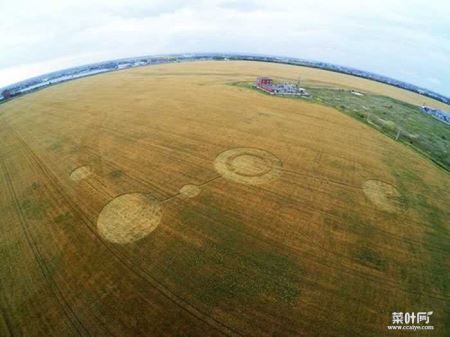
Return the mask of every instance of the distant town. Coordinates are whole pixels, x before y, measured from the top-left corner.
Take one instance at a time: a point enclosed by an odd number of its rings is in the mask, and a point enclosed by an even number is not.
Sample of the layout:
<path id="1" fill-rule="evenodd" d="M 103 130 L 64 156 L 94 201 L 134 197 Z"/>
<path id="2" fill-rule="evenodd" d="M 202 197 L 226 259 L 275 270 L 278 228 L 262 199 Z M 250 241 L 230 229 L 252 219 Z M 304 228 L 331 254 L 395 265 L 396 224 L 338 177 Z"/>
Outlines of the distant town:
<path id="1" fill-rule="evenodd" d="M 384 83 L 414 92 L 437 100 L 450 105 L 450 98 L 426 89 L 381 75 L 376 74 L 357 69 L 321 62 L 305 60 L 296 58 L 258 55 L 238 54 L 200 53 L 202 54 L 180 54 L 157 56 L 147 56 L 115 60 L 76 67 L 50 73 L 32 78 L 1 88 L 0 89 L 0 101 L 12 98 L 51 85 L 78 78 L 92 75 L 104 72 L 114 71 L 128 68 L 156 64 L 194 61 L 205 60 L 237 60 L 269 62 L 296 65 L 310 67 L 352 75 Z M 448 113 L 430 107 L 426 112 L 422 106 L 422 111 L 448 123 Z M 287 87 L 281 90 L 290 91 Z"/>
<path id="2" fill-rule="evenodd" d="M 443 111 L 439 109 L 437 109 L 423 105 L 421 108 L 421 111 L 432 116 L 437 119 L 446 123 L 450 125 L 450 112 Z"/>

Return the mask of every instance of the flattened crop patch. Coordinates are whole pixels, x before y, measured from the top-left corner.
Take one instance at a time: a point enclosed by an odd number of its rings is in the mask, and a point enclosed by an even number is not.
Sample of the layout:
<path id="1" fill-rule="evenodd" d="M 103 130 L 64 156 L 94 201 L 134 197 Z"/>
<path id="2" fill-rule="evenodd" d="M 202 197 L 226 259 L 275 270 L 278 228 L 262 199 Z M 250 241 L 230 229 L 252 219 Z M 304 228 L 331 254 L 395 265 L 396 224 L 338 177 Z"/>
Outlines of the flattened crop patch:
<path id="1" fill-rule="evenodd" d="M 396 213 L 400 212 L 405 209 L 406 206 L 403 199 L 401 195 L 398 191 L 393 185 L 377 180 L 368 180 L 363 183 L 362 189 L 364 193 L 369 200 L 378 208 L 384 211 L 391 213 Z"/>
<path id="2" fill-rule="evenodd" d="M 201 191 L 200 187 L 196 185 L 188 184 L 189 185 L 185 185 L 180 189 L 180 193 L 183 198 L 192 198 L 198 195 Z"/>
<path id="3" fill-rule="evenodd" d="M 89 166 L 80 166 L 72 171 L 70 175 L 71 180 L 76 181 L 80 181 L 92 175 L 92 171 Z"/>
<path id="4" fill-rule="evenodd" d="M 280 177 L 282 170 L 282 162 L 276 156 L 265 150 L 253 148 L 235 148 L 223 152 L 217 156 L 214 164 L 216 171 L 226 179 L 244 184 L 255 185 L 266 183 L 277 179 Z"/>
<path id="5" fill-rule="evenodd" d="M 97 228 L 100 235 L 105 239 L 114 243 L 124 244 L 137 241 L 145 237 L 155 230 L 159 224 L 162 216 L 162 209 L 159 202 L 150 195 L 138 193 L 131 193 L 118 196 L 107 204 L 102 210 L 97 221 Z"/>

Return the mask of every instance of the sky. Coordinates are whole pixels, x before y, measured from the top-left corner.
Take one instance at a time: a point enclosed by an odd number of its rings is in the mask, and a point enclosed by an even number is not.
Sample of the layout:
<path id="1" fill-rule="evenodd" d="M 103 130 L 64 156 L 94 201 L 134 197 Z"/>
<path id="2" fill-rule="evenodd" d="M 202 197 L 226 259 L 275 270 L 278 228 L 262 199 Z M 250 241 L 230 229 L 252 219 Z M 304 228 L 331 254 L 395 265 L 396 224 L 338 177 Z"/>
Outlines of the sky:
<path id="1" fill-rule="evenodd" d="M 95 62 L 125 57 L 160 54 L 202 52 L 228 52 L 251 53 L 296 57 L 348 66 L 385 75 L 430 89 L 450 97 L 450 0 L 427 1 L 419 0 L 327 0 L 271 0 L 249 1 L 227 0 L 39 0 L 0 0 L 0 87 L 15 82 L 52 71 Z"/>

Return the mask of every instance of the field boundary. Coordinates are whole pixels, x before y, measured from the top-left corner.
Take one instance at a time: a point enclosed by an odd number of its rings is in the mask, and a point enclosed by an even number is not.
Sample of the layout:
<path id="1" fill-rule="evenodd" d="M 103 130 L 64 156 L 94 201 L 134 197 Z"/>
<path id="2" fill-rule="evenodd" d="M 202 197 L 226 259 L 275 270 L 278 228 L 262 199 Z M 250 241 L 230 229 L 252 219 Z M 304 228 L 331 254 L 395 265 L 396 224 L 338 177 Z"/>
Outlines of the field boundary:
<path id="1" fill-rule="evenodd" d="M 302 102 L 306 102 L 323 106 L 330 107 L 350 117 L 355 120 L 364 124 L 377 131 L 388 138 L 407 146 L 424 157 L 432 162 L 435 166 L 448 174 L 450 171 L 450 167 L 447 167 L 445 164 L 429 155 L 429 154 L 411 143 L 406 141 L 402 138 L 396 139 L 386 132 L 385 133 L 383 127 L 365 118 L 365 119 L 358 118 L 352 114 L 348 113 L 342 109 L 333 105 L 314 100 L 309 97 L 298 96 L 294 97 L 290 96 L 281 96 L 275 95 L 278 97 L 295 100 L 301 100 Z M 260 90 L 253 86 L 251 82 L 245 81 L 239 81 L 237 82 L 230 82 L 229 85 L 248 89 L 265 96 L 272 97 L 274 96 Z M 371 95 L 399 102 L 400 103 L 409 105 L 412 109 L 413 105 L 387 96 L 372 94 Z M 324 89 L 321 87 L 312 87 L 306 86 L 307 89 L 315 88 L 316 89 Z M 336 90 L 337 91 L 341 89 L 337 88 L 327 88 L 326 89 Z M 442 122 L 432 118 L 437 124 Z"/>

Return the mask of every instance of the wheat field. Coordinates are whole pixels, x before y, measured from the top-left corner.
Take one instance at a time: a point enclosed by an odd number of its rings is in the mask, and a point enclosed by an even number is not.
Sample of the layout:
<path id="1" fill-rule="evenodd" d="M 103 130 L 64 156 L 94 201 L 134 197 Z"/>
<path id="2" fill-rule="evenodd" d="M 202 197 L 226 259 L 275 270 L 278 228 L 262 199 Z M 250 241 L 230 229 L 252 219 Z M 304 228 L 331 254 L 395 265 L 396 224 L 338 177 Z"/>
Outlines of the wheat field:
<path id="1" fill-rule="evenodd" d="M 435 329 L 426 335 L 442 336 L 449 331 L 449 259 L 450 175 L 414 151 L 334 109 L 304 101 L 270 96 L 231 85 L 260 75 L 296 79 L 383 94 L 415 104 L 430 103 L 429 99 L 400 89 L 354 77 L 319 70 L 277 64 L 235 61 L 231 62 L 197 62 L 149 66 L 84 78 L 53 86 L 0 105 L 0 247 L 1 257 L 0 336 L 384 336 L 393 311 L 433 311 L 432 321 Z"/>

